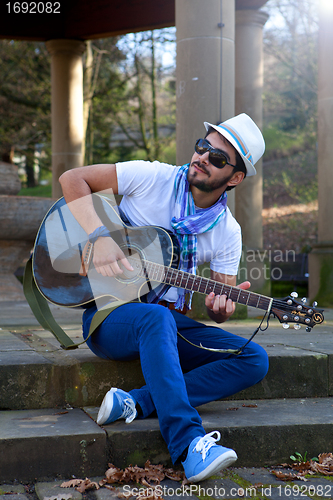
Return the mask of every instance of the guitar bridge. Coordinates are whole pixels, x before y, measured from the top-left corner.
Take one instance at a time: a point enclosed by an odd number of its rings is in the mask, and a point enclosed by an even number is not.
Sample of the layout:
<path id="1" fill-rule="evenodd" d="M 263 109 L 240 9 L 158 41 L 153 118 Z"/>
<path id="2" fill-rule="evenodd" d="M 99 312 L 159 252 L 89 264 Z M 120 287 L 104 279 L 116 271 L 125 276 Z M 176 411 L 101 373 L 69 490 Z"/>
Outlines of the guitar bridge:
<path id="1" fill-rule="evenodd" d="M 88 241 L 85 246 L 82 253 L 81 260 L 81 265 L 79 273 L 79 275 L 83 276 L 87 276 L 87 275 L 92 258 L 93 254 L 93 243 L 92 243 Z"/>

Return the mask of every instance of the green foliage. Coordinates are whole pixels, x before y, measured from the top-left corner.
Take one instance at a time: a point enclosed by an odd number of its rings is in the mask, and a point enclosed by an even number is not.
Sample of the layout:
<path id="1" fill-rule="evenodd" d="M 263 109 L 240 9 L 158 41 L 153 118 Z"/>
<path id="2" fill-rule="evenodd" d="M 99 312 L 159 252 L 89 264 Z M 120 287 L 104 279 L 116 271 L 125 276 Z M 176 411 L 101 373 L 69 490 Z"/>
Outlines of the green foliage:
<path id="1" fill-rule="evenodd" d="M 173 136 L 169 138 L 169 142 L 163 146 L 161 147 L 161 151 L 159 156 L 159 160 L 162 162 L 168 163 L 174 165 L 176 164 L 176 141 L 174 136 Z"/>
<path id="2" fill-rule="evenodd" d="M 26 164 L 32 168 L 28 160 L 33 153 L 38 144 L 48 145 L 50 141 L 50 57 L 43 43 L 0 40 L 0 70 L 1 74 L 0 87 L 0 116 L 1 158 L 9 160 L 15 146 L 15 151 L 27 157 Z M 44 165 L 50 167 L 49 149 L 44 148 Z M 30 177 L 30 182 L 34 185 L 34 179 Z M 29 180 L 29 170 L 27 172 Z"/>
<path id="3" fill-rule="evenodd" d="M 272 127 L 266 133 L 268 159 L 272 154 L 281 156 L 286 150 L 293 150 L 313 147 L 316 140 L 317 106 L 318 40 L 317 5 L 316 0 L 310 0 L 299 2 L 290 2 L 286 0 L 269 0 L 265 6 L 265 10 L 271 15 L 264 32 L 265 71 L 264 102 L 265 129 Z"/>
<path id="4" fill-rule="evenodd" d="M 167 42 L 171 44 L 176 35 L 170 30 L 156 30 L 115 38 L 96 40 L 92 46 L 94 75 L 95 84 L 91 98 L 90 111 L 86 140 L 86 164 L 106 162 L 111 163 L 133 159 L 163 160 L 174 156 L 169 144 L 174 134 L 175 114 L 175 89 L 172 83 L 174 79 L 168 70 L 163 67 L 159 53 L 161 45 Z M 98 57 L 103 52 L 97 74 Z"/>
<path id="5" fill-rule="evenodd" d="M 263 131 L 266 146 L 265 151 L 265 159 L 266 161 L 286 156 L 299 151 L 313 149 L 316 144 L 316 134 L 309 134 L 307 130 L 293 129 L 295 130 L 288 131 L 282 130 L 280 122 L 274 122 L 265 127 Z"/>
<path id="6" fill-rule="evenodd" d="M 303 184 L 293 181 L 292 175 L 290 172 L 282 171 L 282 179 L 285 189 L 286 193 L 292 198 L 298 201 L 303 203 L 307 203 L 316 200 L 318 195 L 318 185 L 316 176 L 310 184 L 304 183 Z"/>
<path id="7" fill-rule="evenodd" d="M 308 203 L 317 199 L 318 195 L 317 164 L 317 150 L 314 148 L 295 153 L 293 150 L 285 150 L 285 155 L 273 161 L 266 161 L 264 168 L 264 198 L 266 205 L 270 206 L 297 203 Z"/>
<path id="8" fill-rule="evenodd" d="M 300 297 L 308 297 L 308 287 L 305 282 L 301 283 L 291 283 L 293 282 L 278 280 L 280 281 L 271 281 L 271 293 L 273 297 L 278 298 L 284 298 L 290 295 L 291 291 L 296 291 Z"/>
<path id="9" fill-rule="evenodd" d="M 307 461 L 307 452 L 305 452 L 304 457 L 298 452 L 295 452 L 295 454 L 290 456 L 290 458 L 293 462 L 304 463 Z M 314 457 L 310 460 L 318 462 L 318 458 L 316 457 Z"/>

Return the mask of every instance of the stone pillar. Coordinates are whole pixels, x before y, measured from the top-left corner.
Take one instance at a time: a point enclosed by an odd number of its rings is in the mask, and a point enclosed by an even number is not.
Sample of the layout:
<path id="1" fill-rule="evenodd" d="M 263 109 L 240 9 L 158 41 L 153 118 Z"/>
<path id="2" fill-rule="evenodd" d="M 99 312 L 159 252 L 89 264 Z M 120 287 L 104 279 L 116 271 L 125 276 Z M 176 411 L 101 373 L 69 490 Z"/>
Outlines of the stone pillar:
<path id="1" fill-rule="evenodd" d="M 262 101 L 263 81 L 263 27 L 268 18 L 268 14 L 262 11 L 254 10 L 237 10 L 236 15 L 235 56 L 235 115 L 246 112 L 262 130 L 263 119 L 263 105 Z M 263 199 L 263 188 L 262 159 L 255 164 L 257 174 L 246 179 L 235 189 L 236 203 L 235 215 L 242 228 L 243 242 L 247 250 L 247 276 L 252 285 L 251 290 L 262 293 L 270 294 L 269 279 L 269 263 L 262 254 L 263 242 L 262 217 Z"/>
<path id="2" fill-rule="evenodd" d="M 269 16 L 265 12 L 253 10 L 241 10 L 236 12 L 235 58 L 236 62 L 235 71 L 235 115 L 246 112 L 260 128 L 262 128 L 263 116 L 262 94 L 263 88 L 263 27 Z M 256 165 L 257 175 L 247 178 L 236 190 L 236 217 L 242 228 L 244 244 L 250 249 L 262 248 L 263 244 L 262 227 L 262 204 L 263 196 L 262 173 L 262 160 L 259 160 Z"/>
<path id="3" fill-rule="evenodd" d="M 0 303 L 4 301 L 10 301 L 25 300 L 21 284 L 14 275 L 15 272 L 25 259 L 29 258 L 30 253 L 33 248 L 35 238 L 39 227 L 46 213 L 54 202 L 54 200 L 47 198 L 16 196 L 0 194 L 0 225 L 1 229 L 0 240 Z"/>
<path id="4" fill-rule="evenodd" d="M 181 165 L 189 162 L 194 152 L 194 146 L 197 139 L 205 135 L 204 121 L 216 123 L 226 120 L 234 115 L 234 46 L 235 4 L 234 0 L 210 0 L 208 5 L 206 1 L 198 0 L 176 0 L 177 56 L 177 122 L 176 126 L 177 138 L 177 164 Z M 233 211 L 233 191 L 228 196 L 228 205 Z"/>
<path id="5" fill-rule="evenodd" d="M 313 250 L 309 255 L 309 296 L 311 300 L 315 299 L 320 306 L 333 307 L 333 226 L 332 222 L 333 208 L 333 155 L 332 146 L 333 124 L 333 6 L 331 2 L 321 0 L 319 11 L 319 39 L 318 80 L 318 202 L 319 206 L 318 221 L 318 244 L 313 246 Z"/>
<path id="6" fill-rule="evenodd" d="M 52 57 L 51 68 L 52 94 L 52 167 L 53 174 L 52 191 L 52 196 L 57 199 L 63 195 L 58 179 L 64 171 L 83 165 L 82 150 L 83 138 L 83 69 L 82 56 L 86 47 L 85 42 L 74 40 L 57 39 L 46 42 L 46 46 Z"/>

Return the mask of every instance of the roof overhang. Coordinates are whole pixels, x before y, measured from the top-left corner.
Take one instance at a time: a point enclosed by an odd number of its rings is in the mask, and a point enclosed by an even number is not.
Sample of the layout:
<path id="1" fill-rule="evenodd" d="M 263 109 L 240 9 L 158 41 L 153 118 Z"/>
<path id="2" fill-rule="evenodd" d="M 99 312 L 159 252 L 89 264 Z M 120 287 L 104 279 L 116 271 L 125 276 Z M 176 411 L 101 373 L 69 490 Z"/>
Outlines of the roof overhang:
<path id="1" fill-rule="evenodd" d="M 109 37 L 128 33 L 175 26 L 175 0 L 61 0 L 58 2 L 54 1 L 50 2 L 55 10 L 56 4 L 60 5 L 57 13 L 8 13 L 8 4 L 2 6 L 2 9 L 7 8 L 6 17 L 2 14 L 2 25 L 0 29 L 0 38 L 37 41 L 45 41 L 53 39 L 75 39 L 84 40 Z M 264 5 L 267 0 L 236 0 L 236 10 L 251 9 L 258 9 Z M 13 2 L 9 3 L 13 10 Z"/>

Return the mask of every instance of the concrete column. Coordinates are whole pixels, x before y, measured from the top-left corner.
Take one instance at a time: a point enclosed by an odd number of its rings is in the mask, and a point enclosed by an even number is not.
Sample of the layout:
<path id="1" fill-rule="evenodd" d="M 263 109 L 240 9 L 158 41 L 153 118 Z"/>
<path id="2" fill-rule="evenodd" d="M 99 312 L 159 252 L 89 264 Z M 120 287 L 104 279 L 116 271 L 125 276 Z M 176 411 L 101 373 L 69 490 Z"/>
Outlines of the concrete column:
<path id="1" fill-rule="evenodd" d="M 236 12 L 235 58 L 236 62 L 235 71 L 235 114 L 246 112 L 253 120 L 262 129 L 263 115 L 262 95 L 263 85 L 263 27 L 269 16 L 264 11 L 249 10 L 241 10 Z M 262 159 L 255 164 L 257 175 L 247 178 L 236 190 L 236 218 L 242 227 L 243 243 L 250 249 L 263 248 L 262 214 L 263 196 Z"/>
<path id="2" fill-rule="evenodd" d="M 59 198 L 62 194 L 58 178 L 65 171 L 83 165 L 82 151 L 83 137 L 83 70 L 82 55 L 87 47 L 83 41 L 59 39 L 46 42 L 46 46 L 52 57 L 51 68 L 52 94 L 52 169 L 53 173 L 52 194 L 53 198 Z"/>
<path id="3" fill-rule="evenodd" d="M 216 123 L 226 120 L 234 115 L 234 50 L 235 0 L 210 0 L 209 2 L 200 0 L 176 0 L 177 56 L 177 123 L 176 127 L 177 137 L 177 164 L 181 165 L 189 162 L 193 154 L 196 140 L 205 135 L 204 121 Z M 228 205 L 233 210 L 233 193 L 228 194 Z"/>
<path id="4" fill-rule="evenodd" d="M 318 75 L 318 201 L 319 205 L 318 222 L 318 244 L 313 246 L 313 250 L 309 255 L 309 297 L 316 300 L 320 306 L 333 307 L 333 226 L 332 222 L 333 208 L 333 154 L 332 147 L 333 123 L 333 3 L 327 0 L 320 0 L 319 5 L 319 44 Z"/>
<path id="5" fill-rule="evenodd" d="M 263 115 L 262 95 L 263 85 L 263 27 L 269 16 L 264 11 L 253 10 L 236 10 L 235 57 L 235 115 L 246 112 L 253 120 L 262 129 Z M 263 202 L 263 190 L 262 159 L 255 164 L 257 174 L 246 179 L 236 188 L 235 193 L 236 202 L 235 215 L 242 228 L 243 242 L 246 251 L 244 256 L 247 273 L 246 277 L 251 283 L 251 290 L 260 293 L 270 295 L 270 282 L 269 277 L 270 263 L 262 253 L 263 243 L 262 214 Z"/>

